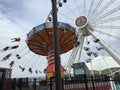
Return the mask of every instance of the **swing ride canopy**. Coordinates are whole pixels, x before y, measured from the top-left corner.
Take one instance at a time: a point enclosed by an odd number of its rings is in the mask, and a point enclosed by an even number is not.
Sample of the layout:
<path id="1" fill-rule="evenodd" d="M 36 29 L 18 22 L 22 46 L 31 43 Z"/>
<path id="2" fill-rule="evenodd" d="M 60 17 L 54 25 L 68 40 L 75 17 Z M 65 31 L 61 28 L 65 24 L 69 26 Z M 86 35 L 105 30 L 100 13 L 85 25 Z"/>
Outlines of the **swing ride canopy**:
<path id="1" fill-rule="evenodd" d="M 33 28 L 27 35 L 27 39 L 26 41 L 28 46 L 30 50 L 37 54 L 45 56 L 49 55 L 48 54 L 48 47 L 52 45 L 53 45 L 53 23 L 51 22 L 47 22 L 45 23 L 44 23 Z M 74 28 L 68 24 L 61 22 L 56 23 L 58 24 L 59 43 L 60 50 L 60 54 L 62 54 L 68 51 L 73 48 L 77 41 L 77 37 L 75 33 L 75 28 Z"/>

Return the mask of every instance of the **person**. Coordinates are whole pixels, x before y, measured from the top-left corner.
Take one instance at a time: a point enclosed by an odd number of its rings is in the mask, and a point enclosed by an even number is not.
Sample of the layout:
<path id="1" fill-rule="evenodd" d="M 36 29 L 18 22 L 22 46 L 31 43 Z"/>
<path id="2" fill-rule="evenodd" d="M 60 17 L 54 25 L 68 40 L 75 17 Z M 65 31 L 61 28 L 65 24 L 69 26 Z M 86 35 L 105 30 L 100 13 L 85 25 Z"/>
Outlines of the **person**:
<path id="1" fill-rule="evenodd" d="M 88 58 L 86 61 L 87 63 L 91 62 L 92 59 Z"/>
<path id="2" fill-rule="evenodd" d="M 12 37 L 11 42 L 20 42 L 21 39 L 19 37 L 17 38 L 13 38 Z"/>
<path id="3" fill-rule="evenodd" d="M 21 59 L 21 56 L 18 54 L 16 55 L 17 59 Z"/>
<path id="4" fill-rule="evenodd" d="M 4 57 L 3 58 L 1 61 L 5 61 L 5 60 L 9 59 L 12 54 L 11 52 L 10 54 L 9 54 Z"/>
<path id="5" fill-rule="evenodd" d="M 87 44 L 90 44 L 90 41 L 87 41 Z"/>
<path id="6" fill-rule="evenodd" d="M 78 40 L 75 46 L 76 47 L 81 44 L 80 43 Z"/>
<path id="7" fill-rule="evenodd" d="M 1 50 L 0 51 L 7 51 L 9 48 L 9 46 L 7 46 Z"/>
<path id="8" fill-rule="evenodd" d="M 95 52 L 93 52 L 94 57 L 97 57 L 99 55 Z"/>
<path id="9" fill-rule="evenodd" d="M 11 49 L 15 49 L 19 47 L 17 44 L 16 46 L 12 46 L 10 47 Z"/>
<path id="10" fill-rule="evenodd" d="M 14 61 L 11 61 L 11 62 L 9 65 L 11 69 L 14 64 Z"/>
<path id="11" fill-rule="evenodd" d="M 87 51 L 91 50 L 87 47 L 84 47 L 85 52 L 86 51 Z"/>
<path id="12" fill-rule="evenodd" d="M 28 68 L 30 69 L 28 71 L 32 73 L 32 68 Z"/>
<path id="13" fill-rule="evenodd" d="M 88 52 L 87 55 L 90 56 L 91 56 L 93 52 Z"/>
<path id="14" fill-rule="evenodd" d="M 26 69 L 20 66 L 19 67 L 22 71 L 22 72 Z"/>
<path id="15" fill-rule="evenodd" d="M 97 39 L 93 41 L 96 43 L 100 41 L 101 40 Z"/>
<path id="16" fill-rule="evenodd" d="M 39 71 L 35 70 L 35 73 L 38 74 L 38 72 Z"/>
<path id="17" fill-rule="evenodd" d="M 105 48 L 99 47 L 97 47 L 96 46 L 97 50 L 101 50 Z"/>

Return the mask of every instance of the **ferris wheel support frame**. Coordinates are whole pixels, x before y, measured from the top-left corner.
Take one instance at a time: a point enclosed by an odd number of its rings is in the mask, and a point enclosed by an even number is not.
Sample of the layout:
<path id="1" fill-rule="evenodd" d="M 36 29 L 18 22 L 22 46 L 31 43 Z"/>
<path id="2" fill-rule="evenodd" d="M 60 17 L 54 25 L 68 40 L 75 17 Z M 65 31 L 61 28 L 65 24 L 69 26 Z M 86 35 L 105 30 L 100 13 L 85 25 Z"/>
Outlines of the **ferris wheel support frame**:
<path id="1" fill-rule="evenodd" d="M 66 66 L 66 70 L 67 70 L 66 74 L 70 74 L 71 69 L 71 65 L 74 63 L 76 56 L 79 51 L 80 50 L 81 50 L 79 54 L 80 55 L 79 58 L 81 57 L 82 48 L 84 43 L 84 37 L 80 31 L 77 33 L 79 33 L 78 40 L 80 43 L 80 45 L 76 47 L 74 47 L 69 59 Z"/>
<path id="2" fill-rule="evenodd" d="M 90 29 L 88 29 L 89 34 L 93 36 L 92 37 L 96 40 L 97 39 L 101 40 L 97 42 L 106 50 L 109 55 L 113 57 L 116 62 L 120 65 L 120 59 L 119 54 L 108 45 L 102 40 L 96 36 L 94 35 Z"/>
<path id="3" fill-rule="evenodd" d="M 78 60 L 77 63 L 80 62 L 82 51 L 83 46 L 84 42 L 84 36 L 82 34 L 80 41 L 80 43 L 79 50 L 80 48 Z"/>
<path id="4" fill-rule="evenodd" d="M 112 58 L 113 56 L 113 58 L 120 66 L 120 59 L 119 54 L 108 45 L 102 40 L 93 34 L 94 30 L 95 31 L 92 25 L 88 20 L 86 16 L 80 16 L 76 19 L 75 23 L 77 27 L 75 28 L 78 29 L 78 35 L 79 33 L 78 41 L 80 41 L 80 44 L 77 48 L 77 49 L 75 48 L 73 48 L 73 51 L 71 55 L 69 60 L 68 61 L 66 69 L 67 67 L 68 69 L 68 73 L 70 73 L 71 68 L 71 64 L 75 61 L 72 59 L 75 59 L 75 57 L 77 54 L 79 50 L 77 50 L 80 49 L 78 61 L 79 62 L 81 57 L 82 49 L 84 43 L 84 39 L 85 35 L 86 37 L 91 35 L 96 41 L 98 38 L 98 45 L 99 43 Z"/>

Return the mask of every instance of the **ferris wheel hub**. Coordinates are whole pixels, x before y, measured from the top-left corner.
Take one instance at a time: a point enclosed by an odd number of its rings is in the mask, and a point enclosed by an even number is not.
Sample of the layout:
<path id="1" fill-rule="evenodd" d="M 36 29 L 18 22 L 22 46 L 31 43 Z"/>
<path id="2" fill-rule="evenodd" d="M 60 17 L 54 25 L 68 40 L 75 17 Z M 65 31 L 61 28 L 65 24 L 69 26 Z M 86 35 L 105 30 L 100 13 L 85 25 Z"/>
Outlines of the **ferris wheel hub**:
<path id="1" fill-rule="evenodd" d="M 88 24 L 88 20 L 86 16 L 81 16 L 77 18 L 75 22 L 76 26 L 80 28 L 83 28 Z"/>

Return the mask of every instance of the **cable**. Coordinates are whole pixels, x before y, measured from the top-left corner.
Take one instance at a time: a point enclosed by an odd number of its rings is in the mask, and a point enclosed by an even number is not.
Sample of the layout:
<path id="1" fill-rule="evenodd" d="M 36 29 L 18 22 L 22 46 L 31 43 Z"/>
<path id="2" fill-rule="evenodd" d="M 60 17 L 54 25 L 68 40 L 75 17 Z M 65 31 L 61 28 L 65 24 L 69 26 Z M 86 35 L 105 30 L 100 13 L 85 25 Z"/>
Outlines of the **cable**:
<path id="1" fill-rule="evenodd" d="M 113 35 L 102 31 L 96 30 L 95 31 L 97 32 L 108 36 L 114 38 L 118 40 L 120 40 L 120 37 L 116 36 Z"/>
<path id="2" fill-rule="evenodd" d="M 97 17 L 98 19 L 98 15 L 99 16 L 109 7 L 115 2 L 115 0 L 111 0 L 111 1 L 107 3 L 104 7 L 93 16 L 94 18 L 95 19 L 91 21 L 94 21 Z M 101 1 L 101 3 L 102 3 L 102 2 Z M 100 3 L 100 5 L 101 5 L 101 4 Z"/>

